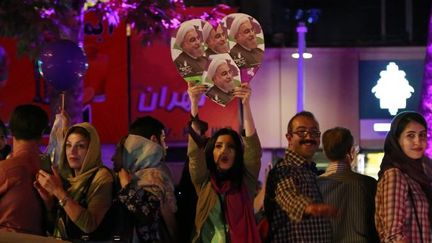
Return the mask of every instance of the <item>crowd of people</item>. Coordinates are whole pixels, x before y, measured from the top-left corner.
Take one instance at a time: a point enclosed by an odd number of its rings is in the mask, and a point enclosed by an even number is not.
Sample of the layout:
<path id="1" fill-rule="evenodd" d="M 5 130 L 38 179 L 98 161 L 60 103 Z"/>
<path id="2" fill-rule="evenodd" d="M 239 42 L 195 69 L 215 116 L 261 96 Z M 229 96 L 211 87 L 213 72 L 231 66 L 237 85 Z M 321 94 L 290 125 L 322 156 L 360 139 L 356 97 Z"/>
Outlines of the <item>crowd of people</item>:
<path id="1" fill-rule="evenodd" d="M 253 92 L 246 82 L 233 89 L 233 96 L 240 100 L 243 112 L 241 132 L 225 127 L 206 137 L 208 124 L 199 117 L 198 102 L 208 89 L 206 85 L 189 83 L 188 88 L 191 110 L 188 132 L 187 161 L 181 183 L 192 188 L 188 203 L 177 194 L 170 171 L 164 161 L 167 151 L 165 139 L 165 125 L 150 115 L 138 118 L 130 125 L 128 134 L 120 139 L 112 158 L 113 166 L 109 168 L 103 165 L 98 131 L 90 123 L 79 123 L 62 130 L 63 141 L 58 142 L 60 156 L 48 156 L 40 151 L 42 134 L 48 126 L 48 117 L 45 111 L 34 105 L 19 105 L 12 113 L 8 125 L 10 132 L 0 122 L 0 233 L 13 232 L 77 241 L 166 242 L 379 242 L 432 242 L 432 167 L 425 153 L 428 135 L 427 124 L 423 116 L 416 112 L 400 112 L 393 120 L 384 144 L 384 154 L 377 182 L 374 178 L 353 172 L 352 165 L 358 151 L 351 133 L 348 128 L 334 127 L 321 134 L 319 122 L 311 112 L 303 111 L 294 115 L 288 123 L 286 137 L 288 144 L 284 157 L 267 167 L 266 178 L 260 186 L 258 179 L 261 163 L 262 149 L 253 118 L 250 101 Z M 330 162 L 325 171 L 318 171 L 313 159 L 322 141 L 324 152 Z M 11 136 L 12 144 L 7 144 L 7 136 Z"/>

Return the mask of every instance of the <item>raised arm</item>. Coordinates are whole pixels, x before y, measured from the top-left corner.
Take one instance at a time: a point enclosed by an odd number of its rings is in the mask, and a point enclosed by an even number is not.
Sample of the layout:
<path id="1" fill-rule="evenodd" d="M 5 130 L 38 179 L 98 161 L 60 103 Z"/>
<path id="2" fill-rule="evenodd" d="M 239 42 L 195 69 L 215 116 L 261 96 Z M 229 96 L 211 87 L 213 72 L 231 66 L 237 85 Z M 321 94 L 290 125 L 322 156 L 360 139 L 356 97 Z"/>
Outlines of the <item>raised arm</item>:
<path id="1" fill-rule="evenodd" d="M 192 131 L 189 132 L 188 143 L 188 150 L 187 152 L 189 160 L 189 168 L 191 179 L 197 190 L 200 188 L 200 184 L 207 178 L 208 174 L 207 167 L 205 161 L 204 148 L 206 141 L 202 136 L 205 132 L 207 124 L 204 122 L 199 120 L 198 115 L 198 103 L 203 93 L 207 90 L 207 86 L 203 85 L 194 85 L 188 82 L 188 94 L 190 99 L 191 105 L 191 111 L 192 121 L 191 123 Z"/>
<path id="2" fill-rule="evenodd" d="M 248 83 L 242 83 L 240 87 L 236 87 L 233 94 L 236 97 L 241 99 L 243 107 L 243 121 L 245 132 L 245 136 L 248 137 L 252 136 L 256 131 L 254 122 L 250 106 L 250 99 L 252 92 L 252 91 Z"/>
<path id="3" fill-rule="evenodd" d="M 207 90 L 207 86 L 205 85 L 194 85 L 190 82 L 188 82 L 188 93 L 191 105 L 191 116 L 193 117 L 197 117 L 198 115 L 198 104 L 200 99 L 203 94 Z M 197 134 L 200 134 L 200 126 L 196 122 L 192 122 L 192 127 Z"/>
<path id="4" fill-rule="evenodd" d="M 243 125 L 245 133 L 243 137 L 244 147 L 244 154 L 245 176 L 245 182 L 248 188 L 250 195 L 255 195 L 257 182 L 261 163 L 262 150 L 261 146 L 260 141 L 256 132 L 255 126 L 250 106 L 250 99 L 252 91 L 248 83 L 242 83 L 240 87 L 236 87 L 234 91 L 233 95 L 241 100 L 243 108 Z"/>

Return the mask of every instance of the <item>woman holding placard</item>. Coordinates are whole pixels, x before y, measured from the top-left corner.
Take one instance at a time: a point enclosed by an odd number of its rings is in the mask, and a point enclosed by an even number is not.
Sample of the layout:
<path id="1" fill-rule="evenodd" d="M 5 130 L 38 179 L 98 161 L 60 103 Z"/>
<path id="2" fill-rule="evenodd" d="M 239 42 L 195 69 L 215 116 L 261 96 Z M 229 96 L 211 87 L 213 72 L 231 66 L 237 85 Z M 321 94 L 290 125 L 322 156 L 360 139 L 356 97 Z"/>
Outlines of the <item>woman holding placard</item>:
<path id="1" fill-rule="evenodd" d="M 193 138 L 200 133 L 202 121 L 198 120 L 198 102 L 201 96 L 208 88 L 204 85 L 189 85 L 188 93 L 191 101 L 191 112 L 192 118 L 190 130 L 194 135 L 189 136 L 188 151 L 191 178 L 197 192 L 198 197 L 194 236 L 192 242 L 260 242 L 260 238 L 255 221 L 252 204 L 261 162 L 261 145 L 255 127 L 249 102 L 251 94 L 251 90 L 248 84 L 244 84 L 234 89 L 233 95 L 241 99 L 244 113 L 244 136 L 240 136 L 237 132 L 229 128 L 223 128 L 216 132 L 207 142 L 205 148 L 200 148 Z"/>

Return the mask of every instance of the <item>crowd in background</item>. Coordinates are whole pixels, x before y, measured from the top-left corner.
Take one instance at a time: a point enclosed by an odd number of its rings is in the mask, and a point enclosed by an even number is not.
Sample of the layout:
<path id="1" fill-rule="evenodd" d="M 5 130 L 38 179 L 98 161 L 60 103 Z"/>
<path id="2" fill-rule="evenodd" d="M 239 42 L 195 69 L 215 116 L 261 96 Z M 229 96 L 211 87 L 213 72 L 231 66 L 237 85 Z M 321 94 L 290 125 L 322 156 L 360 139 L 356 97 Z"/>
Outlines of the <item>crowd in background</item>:
<path id="1" fill-rule="evenodd" d="M 41 137 L 48 124 L 48 117 L 45 111 L 34 105 L 19 105 L 12 113 L 7 127 L 0 121 L 0 235 L 12 232 L 76 241 L 166 242 L 404 242 L 432 242 L 432 167 L 425 153 L 428 135 L 427 124 L 423 116 L 416 112 L 400 112 L 393 120 L 384 144 L 384 155 L 377 181 L 371 177 L 356 173 L 351 167 L 358 151 L 350 131 L 342 127 L 334 127 L 321 134 L 319 122 L 311 112 L 303 111 L 296 114 L 288 122 L 286 136 L 288 144 L 284 157 L 266 167 L 265 180 L 258 182 L 262 150 L 250 107 L 251 89 L 245 82 L 231 91 L 233 96 L 241 101 L 243 114 L 242 130 L 238 132 L 229 128 L 222 128 L 207 138 L 208 124 L 198 116 L 198 103 L 208 86 L 189 83 L 188 90 L 191 107 L 191 119 L 188 124 L 188 156 L 179 185 L 175 188 L 170 171 L 164 161 L 166 155 L 165 128 L 162 122 L 151 116 L 138 117 L 130 126 L 128 133 L 120 139 L 112 158 L 113 166 L 109 168 L 103 165 L 98 131 L 89 123 L 69 124 L 65 112 L 57 114 L 46 151 L 40 151 Z M 325 171 L 318 171 L 312 158 L 322 142 L 325 154 L 330 162 Z M 13 144 L 8 144 L 8 135 Z"/>

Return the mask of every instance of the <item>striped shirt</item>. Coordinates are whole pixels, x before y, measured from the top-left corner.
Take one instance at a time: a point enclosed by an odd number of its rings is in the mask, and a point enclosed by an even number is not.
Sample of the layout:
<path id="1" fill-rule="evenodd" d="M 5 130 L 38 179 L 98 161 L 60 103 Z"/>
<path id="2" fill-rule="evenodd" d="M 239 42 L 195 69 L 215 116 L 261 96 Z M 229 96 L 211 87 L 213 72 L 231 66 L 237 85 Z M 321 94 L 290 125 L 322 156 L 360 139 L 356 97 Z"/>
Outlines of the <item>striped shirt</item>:
<path id="1" fill-rule="evenodd" d="M 291 151 L 287 150 L 286 155 L 284 160 L 279 161 L 269 173 L 266 186 L 265 210 L 268 218 L 270 228 L 268 242 L 315 242 L 320 243 L 331 242 L 331 230 L 330 221 L 323 217 L 312 217 L 303 214 L 306 206 L 311 203 L 320 203 L 322 200 L 316 182 L 316 168 L 314 162 L 309 162 L 299 155 Z"/>
<path id="2" fill-rule="evenodd" d="M 321 192 L 324 202 L 338 208 L 338 213 L 336 217 L 331 219 L 333 234 L 333 242 L 356 242 L 361 243 L 378 242 L 378 238 L 374 222 L 374 216 L 375 208 L 374 201 L 377 183 L 375 179 L 371 177 L 352 172 L 350 166 L 345 163 L 337 163 L 331 162 L 323 175 L 318 177 L 317 182 Z"/>
<path id="3" fill-rule="evenodd" d="M 351 168 L 345 163 L 340 163 L 330 162 L 324 173 L 320 175 L 320 177 L 333 175 L 334 174 L 343 172 L 347 171 L 351 171 Z"/>
<path id="4" fill-rule="evenodd" d="M 427 199 L 419 184 L 407 175 L 396 168 L 392 168 L 385 171 L 378 183 L 377 193 L 375 201 L 376 207 L 375 221 L 381 242 L 431 242 L 432 240 L 430 225 L 428 214 L 429 208 Z"/>

